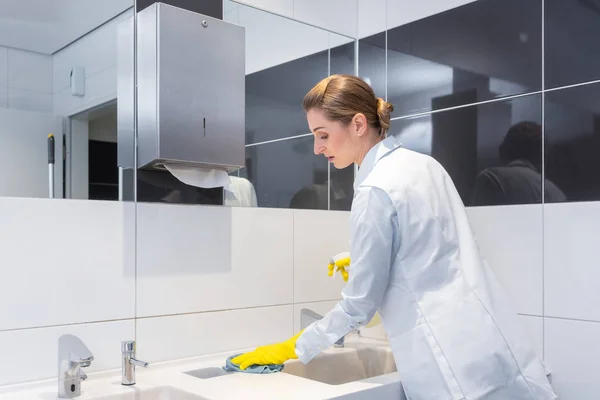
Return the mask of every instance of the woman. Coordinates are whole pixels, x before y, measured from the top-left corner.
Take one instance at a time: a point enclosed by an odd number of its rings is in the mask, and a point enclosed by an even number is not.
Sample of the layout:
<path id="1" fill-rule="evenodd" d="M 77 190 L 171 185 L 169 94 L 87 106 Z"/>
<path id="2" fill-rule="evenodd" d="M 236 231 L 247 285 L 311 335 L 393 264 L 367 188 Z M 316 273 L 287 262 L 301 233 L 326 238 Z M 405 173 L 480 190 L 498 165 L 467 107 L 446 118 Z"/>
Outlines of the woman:
<path id="1" fill-rule="evenodd" d="M 355 192 L 350 218 L 352 272 L 339 303 L 319 321 L 285 342 L 262 347 L 233 359 L 233 363 L 245 368 L 251 365 L 277 364 L 298 357 L 304 364 L 355 328 L 366 325 L 378 310 L 387 334 L 406 395 L 411 400 L 481 399 L 492 400 L 556 399 L 539 360 L 530 346 L 523 340 L 516 317 L 490 269 L 479 253 L 462 201 L 446 171 L 433 158 L 402 148 L 394 137 L 385 137 L 390 125 L 392 105 L 375 96 L 371 88 L 358 77 L 335 74 L 319 82 L 306 96 L 303 104 L 314 139 L 314 152 L 325 156 L 337 168 L 344 168 L 354 163 L 359 167 L 354 186 Z"/>

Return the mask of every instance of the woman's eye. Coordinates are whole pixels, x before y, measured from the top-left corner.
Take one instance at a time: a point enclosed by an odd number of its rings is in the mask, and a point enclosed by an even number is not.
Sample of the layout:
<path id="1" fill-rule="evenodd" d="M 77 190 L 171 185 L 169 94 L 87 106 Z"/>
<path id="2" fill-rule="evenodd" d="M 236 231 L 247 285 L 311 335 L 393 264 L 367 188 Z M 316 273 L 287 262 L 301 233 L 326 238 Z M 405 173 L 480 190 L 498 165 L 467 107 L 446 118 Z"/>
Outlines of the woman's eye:
<path id="1" fill-rule="evenodd" d="M 327 139 L 327 136 L 321 136 L 320 139 L 323 140 Z"/>

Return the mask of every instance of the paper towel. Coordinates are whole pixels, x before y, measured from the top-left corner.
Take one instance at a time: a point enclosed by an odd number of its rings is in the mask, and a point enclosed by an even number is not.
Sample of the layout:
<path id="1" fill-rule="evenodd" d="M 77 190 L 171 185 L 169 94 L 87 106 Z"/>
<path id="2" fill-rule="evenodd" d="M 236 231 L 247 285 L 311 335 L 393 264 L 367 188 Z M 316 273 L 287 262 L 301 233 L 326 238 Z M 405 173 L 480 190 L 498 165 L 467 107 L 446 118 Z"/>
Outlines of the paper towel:
<path id="1" fill-rule="evenodd" d="M 228 206 L 247 207 L 257 207 L 257 196 L 254 187 L 250 181 L 244 178 L 232 176 L 230 176 L 230 189 L 226 190 L 224 194 L 224 205 Z"/>
<path id="2" fill-rule="evenodd" d="M 217 170 L 183 166 L 169 165 L 165 165 L 165 168 L 180 181 L 188 185 L 203 188 L 211 188 L 222 187 L 226 190 L 230 190 L 230 181 L 229 176 L 226 171 Z"/>

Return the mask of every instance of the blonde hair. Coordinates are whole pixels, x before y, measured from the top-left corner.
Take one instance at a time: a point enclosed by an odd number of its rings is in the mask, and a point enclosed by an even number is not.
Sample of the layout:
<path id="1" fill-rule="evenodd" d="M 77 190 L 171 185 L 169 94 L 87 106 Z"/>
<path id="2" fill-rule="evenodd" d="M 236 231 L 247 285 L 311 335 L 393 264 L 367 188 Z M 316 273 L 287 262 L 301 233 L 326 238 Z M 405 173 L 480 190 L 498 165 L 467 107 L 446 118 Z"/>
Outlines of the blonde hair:
<path id="1" fill-rule="evenodd" d="M 366 118 L 369 125 L 377 129 L 380 136 L 385 136 L 390 127 L 390 115 L 394 108 L 392 104 L 381 98 L 376 97 L 372 88 L 361 78 L 352 75 L 338 74 L 327 77 L 315 85 L 306 95 L 303 101 L 303 109 L 307 112 L 312 109 L 322 110 L 329 119 L 339 121 L 345 125 L 349 124 L 354 116 L 358 113 L 362 113 Z"/>

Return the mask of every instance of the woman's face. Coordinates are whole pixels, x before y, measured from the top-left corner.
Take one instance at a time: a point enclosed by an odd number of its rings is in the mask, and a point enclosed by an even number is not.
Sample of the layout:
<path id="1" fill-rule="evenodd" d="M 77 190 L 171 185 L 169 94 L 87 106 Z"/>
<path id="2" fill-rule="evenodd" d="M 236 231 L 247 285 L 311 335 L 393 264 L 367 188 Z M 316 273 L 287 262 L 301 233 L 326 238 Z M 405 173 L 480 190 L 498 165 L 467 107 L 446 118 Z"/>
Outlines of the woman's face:
<path id="1" fill-rule="evenodd" d="M 322 111 L 318 109 L 312 109 L 307 112 L 307 119 L 310 129 L 314 135 L 314 153 L 317 155 L 323 154 L 337 169 L 343 169 L 355 162 L 356 154 L 357 137 L 355 134 L 354 123 L 350 123 L 349 126 L 344 126 L 341 122 L 328 119 Z"/>

